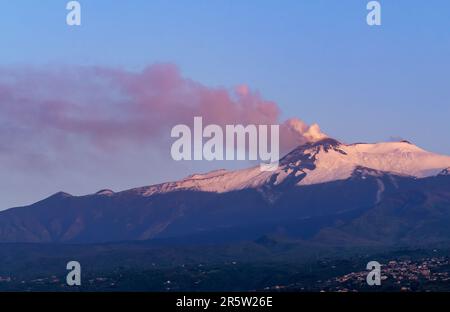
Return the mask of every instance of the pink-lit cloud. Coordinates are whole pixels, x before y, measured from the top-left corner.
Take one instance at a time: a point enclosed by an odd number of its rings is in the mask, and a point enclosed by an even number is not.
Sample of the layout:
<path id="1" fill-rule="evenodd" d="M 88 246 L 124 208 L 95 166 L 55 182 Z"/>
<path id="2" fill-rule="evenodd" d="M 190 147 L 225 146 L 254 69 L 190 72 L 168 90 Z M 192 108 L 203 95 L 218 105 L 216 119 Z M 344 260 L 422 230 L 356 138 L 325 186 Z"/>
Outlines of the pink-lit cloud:
<path id="1" fill-rule="evenodd" d="M 257 92 L 253 91 L 246 85 L 239 85 L 233 90 L 222 88 L 212 88 L 182 76 L 176 66 L 169 64 L 159 64 L 150 66 L 139 72 L 98 67 L 44 68 L 0 68 L 0 155 L 13 154 L 17 157 L 28 157 L 32 155 L 43 157 L 50 151 L 56 152 L 70 149 L 88 147 L 101 151 L 107 150 L 117 152 L 131 144 L 138 146 L 146 145 L 158 148 L 171 141 L 170 130 L 174 125 L 182 123 L 191 124 L 194 116 L 203 116 L 204 123 L 227 124 L 281 124 L 281 141 L 283 149 L 286 150 L 304 142 L 324 137 L 317 124 L 310 126 L 298 119 L 280 120 L 280 110 L 276 103 L 266 100 Z"/>

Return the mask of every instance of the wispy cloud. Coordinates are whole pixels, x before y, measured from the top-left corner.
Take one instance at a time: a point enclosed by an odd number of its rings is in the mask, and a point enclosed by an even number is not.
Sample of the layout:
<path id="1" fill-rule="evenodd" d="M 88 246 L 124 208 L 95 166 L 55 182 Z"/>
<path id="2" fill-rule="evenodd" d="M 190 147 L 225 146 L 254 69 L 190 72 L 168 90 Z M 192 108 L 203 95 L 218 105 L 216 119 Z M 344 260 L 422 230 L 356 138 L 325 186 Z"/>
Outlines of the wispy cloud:
<path id="1" fill-rule="evenodd" d="M 31 155 L 45 157 L 46 151 L 62 153 L 67 149 L 91 148 L 99 152 L 106 151 L 118 152 L 131 144 L 144 144 L 157 148 L 171 140 L 170 129 L 176 124 L 182 123 L 191 124 L 194 116 L 202 116 L 205 123 L 226 124 L 281 124 L 281 143 L 285 150 L 307 141 L 324 136 L 317 125 L 310 126 L 298 119 L 280 120 L 280 110 L 277 104 L 265 99 L 245 85 L 240 85 L 232 90 L 224 88 L 212 88 L 182 76 L 176 66 L 171 64 L 155 64 L 139 72 L 101 67 L 18 68 L 0 68 L 0 150 L 4 157 L 9 154 L 26 161 Z"/>

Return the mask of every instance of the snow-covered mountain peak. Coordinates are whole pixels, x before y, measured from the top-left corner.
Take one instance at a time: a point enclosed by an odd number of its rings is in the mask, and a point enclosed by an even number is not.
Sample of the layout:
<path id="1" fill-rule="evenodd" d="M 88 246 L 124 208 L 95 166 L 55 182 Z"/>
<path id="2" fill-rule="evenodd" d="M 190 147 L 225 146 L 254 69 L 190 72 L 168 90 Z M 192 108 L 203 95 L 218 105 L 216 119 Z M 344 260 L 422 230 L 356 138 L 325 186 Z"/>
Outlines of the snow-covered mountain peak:
<path id="1" fill-rule="evenodd" d="M 322 151 L 326 153 L 331 150 L 339 152 L 343 152 L 341 148 L 340 148 L 343 144 L 336 140 L 331 138 L 327 138 L 317 141 L 308 143 L 301 145 L 294 149 L 281 159 L 280 162 L 281 166 L 297 163 L 297 162 L 301 161 L 305 163 L 313 159 L 315 155 Z"/>
<path id="2" fill-rule="evenodd" d="M 369 143 L 359 143 L 347 145 L 350 147 L 355 147 L 356 150 L 360 152 L 375 153 L 382 154 L 386 153 L 401 152 L 426 152 L 426 151 L 413 144 L 408 141 L 403 140 L 405 141 L 393 142 Z"/>
<path id="3" fill-rule="evenodd" d="M 387 142 L 371 144 L 366 143 L 362 143 L 346 145 L 340 145 L 337 150 L 331 150 L 327 153 L 317 153 L 314 170 L 307 172 L 306 176 L 299 184 L 312 184 L 344 179 L 350 177 L 356 167 L 363 167 L 385 172 L 401 175 L 412 176 L 420 178 L 437 174 L 439 172 L 450 164 L 450 157 L 436 154 L 428 152 L 406 141 L 400 142 Z"/>
<path id="4" fill-rule="evenodd" d="M 198 180 L 210 178 L 219 176 L 224 174 L 228 172 L 226 169 L 219 169 L 207 173 L 205 174 L 193 174 L 184 179 L 185 180 Z"/>
<path id="5" fill-rule="evenodd" d="M 309 185 L 347 179 L 356 175 L 369 176 L 378 176 L 388 173 L 405 176 L 410 176 L 419 178 L 436 175 L 445 169 L 450 167 L 450 157 L 436 154 L 426 151 L 406 141 L 396 142 L 344 144 L 331 138 L 326 138 L 321 140 L 304 144 L 294 149 L 281 159 L 277 170 L 270 172 L 261 171 L 259 166 L 241 170 L 230 171 L 221 169 L 204 174 L 195 174 L 176 182 L 171 182 L 133 190 L 147 196 L 157 193 L 163 193 L 176 190 L 198 190 L 210 192 L 225 192 L 247 188 L 276 187 L 283 185 Z"/>
<path id="6" fill-rule="evenodd" d="M 450 167 L 448 168 L 447 168 L 443 170 L 438 174 L 441 176 L 446 176 L 450 175 Z"/>
<path id="7" fill-rule="evenodd" d="M 94 195 L 105 196 L 111 196 L 115 194 L 115 192 L 109 189 L 104 189 L 99 191 Z"/>

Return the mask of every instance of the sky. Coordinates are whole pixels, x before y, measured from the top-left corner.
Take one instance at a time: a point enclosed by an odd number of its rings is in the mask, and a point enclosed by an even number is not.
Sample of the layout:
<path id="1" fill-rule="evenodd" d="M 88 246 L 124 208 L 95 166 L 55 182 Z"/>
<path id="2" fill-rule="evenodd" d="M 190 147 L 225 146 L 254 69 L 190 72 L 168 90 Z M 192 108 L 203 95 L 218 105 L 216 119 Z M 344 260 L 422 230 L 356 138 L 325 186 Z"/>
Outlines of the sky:
<path id="1" fill-rule="evenodd" d="M 189 111 L 206 114 L 210 120 L 252 122 L 259 118 L 267 121 L 284 123 L 297 117 L 305 131 L 316 122 L 324 133 L 345 143 L 386 141 L 392 138 L 404 138 L 427 150 L 450 155 L 450 91 L 448 74 L 450 70 L 450 1 L 381 0 L 382 25 L 369 27 L 366 22 L 366 0 L 243 0 L 147 1 L 81 0 L 82 26 L 66 26 L 66 1 L 0 0 L 0 209 L 32 203 L 58 191 L 64 191 L 76 195 L 92 193 L 104 188 L 119 190 L 182 178 L 194 172 L 231 166 L 226 163 L 174 163 L 168 156 L 171 123 L 189 119 Z"/>

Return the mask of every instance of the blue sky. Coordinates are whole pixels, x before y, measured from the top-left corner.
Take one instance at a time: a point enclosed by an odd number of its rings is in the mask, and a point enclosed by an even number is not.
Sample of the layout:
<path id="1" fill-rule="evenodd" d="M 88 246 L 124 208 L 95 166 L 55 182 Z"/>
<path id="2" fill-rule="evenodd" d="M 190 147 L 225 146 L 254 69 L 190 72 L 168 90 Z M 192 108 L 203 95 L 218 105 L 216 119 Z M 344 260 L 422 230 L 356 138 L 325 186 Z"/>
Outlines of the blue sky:
<path id="1" fill-rule="evenodd" d="M 366 23 L 366 0 L 294 0 L 227 0 L 158 1 L 152 0 L 82 0 L 82 27 L 68 27 L 65 23 L 67 1 L 0 0 L 0 66 L 101 65 L 136 70 L 157 62 L 170 62 L 178 65 L 183 75 L 209 86 L 231 87 L 244 83 L 257 90 L 266 98 L 275 101 L 281 107 L 284 117 L 298 117 L 309 123 L 317 122 L 326 133 L 345 142 L 383 141 L 393 137 L 403 137 L 428 150 L 450 154 L 450 91 L 448 75 L 450 71 L 450 2 L 443 0 L 418 1 L 396 0 L 380 0 L 382 7 L 382 27 L 369 27 Z"/>
<path id="2" fill-rule="evenodd" d="M 65 1 L 53 0 L 37 5 L 31 0 L 11 1 L 1 1 L 0 29 L 2 29 L 0 59 L 1 64 L 71 64 L 108 65 L 138 69 L 155 62 L 172 62 L 179 65 L 184 75 L 212 86 L 232 86 L 239 83 L 245 83 L 258 90 L 266 97 L 278 103 L 286 116 L 296 115 L 308 122 L 318 122 L 326 132 L 345 141 L 382 141 L 392 136 L 402 136 L 432 150 L 450 154 L 450 145 L 446 143 L 446 134 L 450 132 L 450 93 L 448 82 L 450 43 L 450 3 L 446 1 L 382 1 L 382 27 L 369 27 L 365 22 L 367 0 L 329 1 L 216 0 L 212 1 L 126 1 L 82 0 L 82 27 L 70 28 L 65 25 Z"/>

